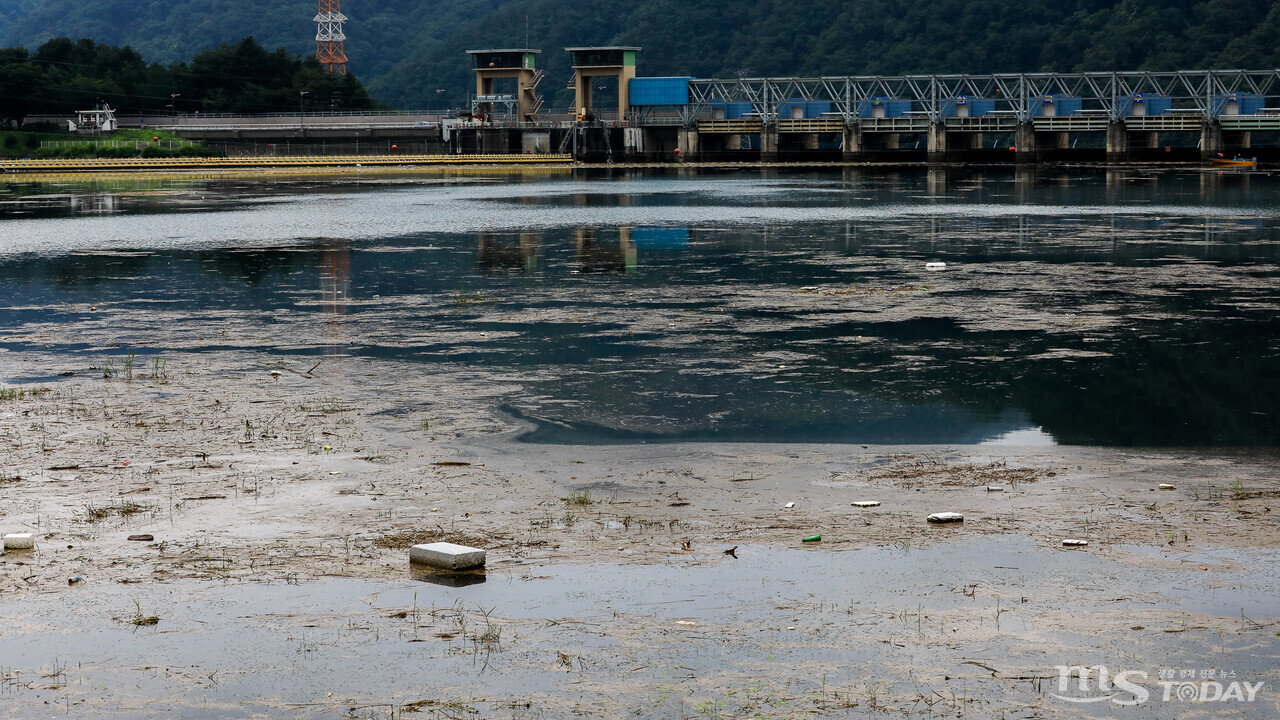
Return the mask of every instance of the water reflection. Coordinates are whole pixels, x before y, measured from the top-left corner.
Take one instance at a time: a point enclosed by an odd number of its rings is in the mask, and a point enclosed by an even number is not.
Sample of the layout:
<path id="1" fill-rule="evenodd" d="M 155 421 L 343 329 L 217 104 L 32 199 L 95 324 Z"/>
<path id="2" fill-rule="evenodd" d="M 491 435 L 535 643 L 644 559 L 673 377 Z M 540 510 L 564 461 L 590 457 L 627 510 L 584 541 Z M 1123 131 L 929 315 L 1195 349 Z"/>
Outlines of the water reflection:
<path id="1" fill-rule="evenodd" d="M 0 344 L 9 349 L 95 353 L 115 344 L 154 352 L 234 348 L 272 354 L 353 354 L 415 361 L 438 369 L 465 368 L 519 378 L 519 389 L 501 400 L 511 415 L 533 423 L 527 440 L 550 442 L 631 442 L 715 440 L 1276 446 L 1280 429 L 1280 220 L 1253 205 L 1279 188 L 1270 176 L 1024 170 L 968 173 L 953 170 L 880 173 L 851 169 L 828 174 L 670 178 L 635 176 L 429 191 L 332 187 L 320 202 L 241 187 L 212 214 L 152 205 L 140 241 L 89 239 L 71 249 L 0 254 Z M 139 202 L 112 191 L 115 217 L 86 216 L 84 203 L 68 219 L 1 222 L 18 246 L 42 233 L 100 230 L 110 235 Z M 301 235 L 284 219 L 311 219 L 319 208 L 345 208 L 328 225 L 353 229 L 339 238 Z M 425 211 L 460 217 L 459 207 L 484 228 L 455 231 L 416 227 Z M 202 224 L 214 217 L 238 234 L 272 230 L 273 243 L 204 238 Z M 523 208 L 532 229 L 500 230 L 513 206 Z M 153 221 L 188 238 L 157 243 Z M 565 222 L 564 214 L 585 206 L 589 222 Z M 946 271 L 926 272 L 925 262 L 946 262 Z M 563 219 L 544 223 L 541 208 Z"/>
<path id="2" fill-rule="evenodd" d="M 478 233 L 478 266 L 482 274 L 491 275 L 496 273 L 513 272 L 531 273 L 538 271 L 538 254 L 541 240 L 538 233 L 526 232 L 517 234 L 513 241 L 505 235 L 496 233 Z"/>

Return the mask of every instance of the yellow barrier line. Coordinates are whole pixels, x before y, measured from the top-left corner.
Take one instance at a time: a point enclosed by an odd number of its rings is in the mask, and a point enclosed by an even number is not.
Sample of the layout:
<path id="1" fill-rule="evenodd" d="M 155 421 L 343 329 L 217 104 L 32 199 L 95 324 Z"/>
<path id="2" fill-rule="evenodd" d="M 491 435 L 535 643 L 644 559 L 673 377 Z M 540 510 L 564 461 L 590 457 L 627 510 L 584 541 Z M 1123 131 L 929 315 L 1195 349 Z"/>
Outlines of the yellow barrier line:
<path id="1" fill-rule="evenodd" d="M 445 164 L 553 164 L 573 162 L 572 156 L 556 154 L 550 155 L 521 155 L 509 154 L 493 155 L 468 154 L 460 155 L 347 156 L 245 156 L 237 158 L 113 158 L 0 160 L 0 170 L 35 171 L 52 168 L 89 170 L 130 168 L 151 169 L 198 167 L 250 167 L 263 166 L 284 167 L 337 166 Z"/>

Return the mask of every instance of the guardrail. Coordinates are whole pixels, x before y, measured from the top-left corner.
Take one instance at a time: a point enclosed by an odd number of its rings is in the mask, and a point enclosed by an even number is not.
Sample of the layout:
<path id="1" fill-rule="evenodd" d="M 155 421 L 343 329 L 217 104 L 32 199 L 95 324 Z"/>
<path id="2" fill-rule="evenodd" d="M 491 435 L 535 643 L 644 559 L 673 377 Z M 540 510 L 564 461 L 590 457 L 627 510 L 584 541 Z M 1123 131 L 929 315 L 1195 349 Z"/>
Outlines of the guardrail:
<path id="1" fill-rule="evenodd" d="M 0 160 L 0 171 L 14 172 L 193 169 L 264 167 L 330 167 L 337 166 L 354 167 L 377 166 L 431 165 L 497 164 L 556 164 L 573 163 L 571 154 L 458 154 L 451 155 L 308 156 L 251 156 L 208 158 L 200 157 L 166 158 L 77 158 Z"/>

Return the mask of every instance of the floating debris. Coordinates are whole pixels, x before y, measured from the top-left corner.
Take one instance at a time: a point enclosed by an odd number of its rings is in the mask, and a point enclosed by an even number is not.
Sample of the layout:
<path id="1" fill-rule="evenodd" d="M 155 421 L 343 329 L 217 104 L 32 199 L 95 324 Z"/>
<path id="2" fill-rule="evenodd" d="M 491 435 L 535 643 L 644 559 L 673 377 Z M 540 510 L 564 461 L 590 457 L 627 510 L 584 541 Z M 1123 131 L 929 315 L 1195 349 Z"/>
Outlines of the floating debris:
<path id="1" fill-rule="evenodd" d="M 1087 540 L 1079 539 L 1065 539 L 1062 541 L 1062 545 L 1072 547 L 1086 546 L 1089 544 Z"/>
<path id="2" fill-rule="evenodd" d="M 874 507 L 880 506 L 881 503 L 878 501 L 856 501 L 851 503 L 852 506 L 857 507 L 863 508 Z"/>
<path id="3" fill-rule="evenodd" d="M 933 513 L 927 517 L 927 521 L 931 523 L 958 523 L 963 522 L 963 514 L 954 512 Z"/>
<path id="4" fill-rule="evenodd" d="M 460 570 L 484 566 L 486 561 L 486 550 L 444 542 L 429 543 L 410 547 L 410 562 L 450 570 Z"/>
<path id="5" fill-rule="evenodd" d="M 17 550 L 30 549 L 34 548 L 34 535 L 31 533 L 15 533 L 3 535 L 3 548 L 6 550 Z"/>

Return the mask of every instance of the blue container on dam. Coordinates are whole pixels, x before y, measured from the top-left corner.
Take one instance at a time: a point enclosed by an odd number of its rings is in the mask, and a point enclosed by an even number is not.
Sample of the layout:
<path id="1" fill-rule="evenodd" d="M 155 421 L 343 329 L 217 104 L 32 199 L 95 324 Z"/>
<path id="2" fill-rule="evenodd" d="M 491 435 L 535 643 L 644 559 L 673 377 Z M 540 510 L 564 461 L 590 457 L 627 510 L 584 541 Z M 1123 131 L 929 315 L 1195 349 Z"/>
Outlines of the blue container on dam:
<path id="1" fill-rule="evenodd" d="M 629 101 L 632 106 L 684 106 L 689 104 L 689 83 L 692 77 L 645 77 L 629 79 Z"/>
<path id="2" fill-rule="evenodd" d="M 995 99 L 979 98 L 967 96 L 958 96 L 953 98 L 949 98 L 943 102 L 942 111 L 942 117 L 982 117 L 992 114 L 995 109 Z"/>
<path id="3" fill-rule="evenodd" d="M 750 116 L 754 111 L 752 103 L 746 102 L 713 101 L 710 104 L 712 115 L 712 119 L 740 119 Z"/>
<path id="4" fill-rule="evenodd" d="M 827 101 L 807 101 L 803 99 L 791 99 L 778 104 L 778 119 L 819 119 L 826 113 L 831 113 L 831 103 Z"/>
<path id="5" fill-rule="evenodd" d="M 1032 99 L 1031 115 L 1042 117 L 1061 117 L 1080 113 L 1082 109 L 1082 99 L 1078 97 L 1055 95 L 1049 94 Z"/>
<path id="6" fill-rule="evenodd" d="M 1135 93 L 1128 104 L 1123 104 L 1121 108 L 1121 114 L 1140 117 L 1166 114 L 1172 111 L 1172 99 L 1164 96 L 1146 93 Z"/>
<path id="7" fill-rule="evenodd" d="M 1257 94 L 1232 92 L 1219 95 L 1214 97 L 1214 110 L 1216 115 L 1250 115 L 1261 114 L 1265 103 L 1265 97 Z"/>
<path id="8" fill-rule="evenodd" d="M 873 97 L 858 103 L 858 118 L 892 118 L 899 117 L 910 111 L 912 104 L 910 100 L 892 99 L 880 97 Z"/>

